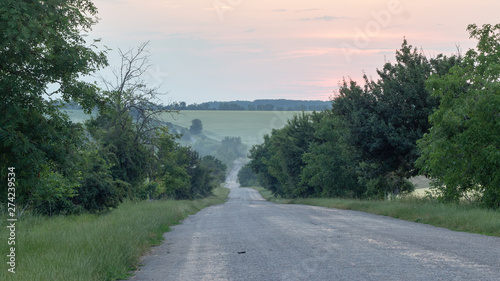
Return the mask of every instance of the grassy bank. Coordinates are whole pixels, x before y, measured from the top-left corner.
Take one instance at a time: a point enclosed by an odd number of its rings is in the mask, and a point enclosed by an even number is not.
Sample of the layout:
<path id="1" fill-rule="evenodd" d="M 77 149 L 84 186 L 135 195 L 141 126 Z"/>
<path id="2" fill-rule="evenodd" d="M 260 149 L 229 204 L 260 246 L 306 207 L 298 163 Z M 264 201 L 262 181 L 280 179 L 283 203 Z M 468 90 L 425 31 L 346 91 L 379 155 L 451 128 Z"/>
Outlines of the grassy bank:
<path id="1" fill-rule="evenodd" d="M 63 216 L 52 218 L 43 217 L 26 214 L 16 223 L 16 242 L 15 246 L 16 262 L 16 274 L 8 273 L 7 257 L 10 246 L 6 245 L 9 234 L 5 226 L 1 228 L 0 233 L 2 240 L 0 244 L 1 264 L 0 280 L 113 280 L 128 277 L 128 273 L 136 266 L 140 256 L 148 250 L 150 246 L 161 242 L 163 233 L 169 230 L 169 226 L 177 224 L 188 215 L 193 214 L 205 207 L 224 202 L 229 190 L 221 187 L 213 191 L 215 196 L 204 199 L 189 201 L 180 201 L 126 202 L 108 214 L 98 216 L 89 214 L 78 216 Z M 2 218 L 3 226 L 7 219 Z"/>
<path id="2" fill-rule="evenodd" d="M 362 211 L 417 222 L 433 225 L 459 231 L 469 232 L 496 236 L 500 237 L 500 211 L 489 210 L 468 204 L 443 204 L 424 198 L 409 197 L 390 201 L 353 200 L 332 198 L 314 198 L 282 199 L 274 197 L 271 192 L 260 187 L 254 187 L 267 200 L 279 203 L 294 204 L 300 204 L 342 209 Z"/>

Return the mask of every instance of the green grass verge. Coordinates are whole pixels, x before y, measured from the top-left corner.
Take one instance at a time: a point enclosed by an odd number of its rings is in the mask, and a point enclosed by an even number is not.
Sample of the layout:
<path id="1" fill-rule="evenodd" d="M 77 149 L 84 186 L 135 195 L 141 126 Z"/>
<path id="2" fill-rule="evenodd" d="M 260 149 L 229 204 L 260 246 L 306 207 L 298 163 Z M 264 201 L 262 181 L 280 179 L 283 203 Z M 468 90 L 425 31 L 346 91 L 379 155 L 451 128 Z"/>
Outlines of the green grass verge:
<path id="1" fill-rule="evenodd" d="M 3 241 L 0 241 L 1 267 L 0 280 L 86 280 L 113 280 L 126 278 L 130 277 L 130 271 L 136 267 L 140 257 L 153 245 L 161 244 L 164 232 L 168 231 L 170 226 L 177 224 L 186 217 L 208 206 L 223 203 L 227 197 L 228 189 L 220 187 L 214 190 L 214 196 L 204 199 L 189 201 L 160 200 L 149 202 L 125 202 L 116 209 L 106 215 L 94 215 L 88 214 L 77 216 L 62 216 L 50 218 L 26 214 L 16 223 L 16 236 L 15 245 L 16 263 L 15 274 L 8 272 L 7 257 L 11 246 L 7 245 L 8 230 L 4 225 L 0 232 Z M 6 218 L 2 217 L 3 226 L 6 222 Z"/>
<path id="2" fill-rule="evenodd" d="M 278 203 L 293 204 L 300 204 L 360 211 L 383 215 L 406 220 L 423 223 L 446 228 L 454 230 L 488 235 L 500 237 L 500 211 L 489 210 L 468 204 L 444 204 L 424 198 L 410 197 L 398 199 L 390 201 L 358 200 L 331 198 L 309 198 L 287 199 L 277 198 L 272 195 L 270 191 L 260 187 L 252 187 L 260 192 L 266 200 Z"/>

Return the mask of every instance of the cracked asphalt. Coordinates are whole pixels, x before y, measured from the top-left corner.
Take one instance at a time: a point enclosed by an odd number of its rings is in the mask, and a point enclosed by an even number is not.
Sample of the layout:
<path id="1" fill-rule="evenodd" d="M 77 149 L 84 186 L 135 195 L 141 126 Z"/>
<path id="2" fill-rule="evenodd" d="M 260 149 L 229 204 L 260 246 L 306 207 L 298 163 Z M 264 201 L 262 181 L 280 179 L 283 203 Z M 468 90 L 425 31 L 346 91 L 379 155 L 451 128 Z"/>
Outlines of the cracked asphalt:
<path id="1" fill-rule="evenodd" d="M 165 241 L 142 259 L 142 265 L 129 280 L 309 280 L 500 280 L 500 238 L 453 231 L 447 229 L 360 212 L 301 205 L 283 205 L 265 201 L 256 190 L 239 187 L 235 180 L 236 175 L 234 170 L 226 185 L 230 190 L 229 199 L 225 204 L 209 207 L 185 219 L 183 223 L 174 227 L 172 231 L 165 234 Z"/>

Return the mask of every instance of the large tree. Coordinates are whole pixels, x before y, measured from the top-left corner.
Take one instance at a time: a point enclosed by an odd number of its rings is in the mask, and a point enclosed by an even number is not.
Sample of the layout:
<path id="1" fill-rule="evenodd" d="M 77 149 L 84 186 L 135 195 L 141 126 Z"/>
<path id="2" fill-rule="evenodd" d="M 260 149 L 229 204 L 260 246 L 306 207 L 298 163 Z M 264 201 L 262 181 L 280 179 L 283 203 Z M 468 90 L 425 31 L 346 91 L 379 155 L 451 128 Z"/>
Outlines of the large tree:
<path id="1" fill-rule="evenodd" d="M 63 1 L 57 0 L 35 1 L 1 0 L 0 5 L 0 88 L 1 101 L 0 108 L 0 173 L 4 179 L 6 167 L 15 167 L 18 179 L 22 179 L 22 188 L 18 189 L 19 201 L 23 202 L 40 183 L 40 177 L 51 171 L 64 174 L 69 173 L 67 164 L 72 162 L 67 159 L 74 151 L 72 139 L 75 134 L 71 131 L 80 130 L 71 124 L 68 119 L 50 99 L 55 96 L 61 96 L 66 101 L 72 100 L 80 103 L 87 112 L 99 104 L 101 100 L 97 88 L 94 84 L 81 81 L 81 77 L 92 73 L 106 64 L 105 53 L 97 51 L 93 42 L 87 43 L 83 36 L 97 21 L 97 9 L 90 0 L 71 0 Z"/>
<path id="2" fill-rule="evenodd" d="M 448 58 L 441 55 L 433 59 L 427 59 L 422 52 L 416 50 L 404 40 L 400 50 L 396 51 L 396 60 L 394 64 L 387 62 L 381 70 L 377 70 L 380 79 L 374 81 L 365 76 L 365 84 L 363 88 L 353 81 L 348 83 L 344 81 L 340 89 L 340 96 L 334 100 L 333 107 L 334 112 L 343 118 L 350 132 L 348 142 L 360 152 L 362 160 L 359 166 L 360 178 L 368 188 L 368 193 L 380 196 L 387 192 L 396 193 L 406 190 L 412 190 L 406 179 L 418 173 L 413 164 L 419 155 L 416 143 L 430 127 L 428 117 L 438 105 L 438 98 L 432 96 L 425 86 L 425 82 L 432 73 L 441 74 L 447 72 L 449 68 L 456 64 L 460 59 L 455 56 Z"/>
<path id="3" fill-rule="evenodd" d="M 308 114 L 302 113 L 295 116 L 287 122 L 284 128 L 277 130 L 273 130 L 270 136 L 265 136 L 263 144 L 255 146 L 250 150 L 250 157 L 252 161 L 249 165 L 258 176 L 261 183 L 275 194 L 287 197 L 306 197 L 314 194 L 314 188 L 304 183 L 301 179 L 301 172 L 306 164 L 303 159 L 303 155 L 308 151 L 310 143 L 314 140 L 314 128 L 313 124 L 319 122 L 323 114 L 319 113 Z"/>
<path id="4" fill-rule="evenodd" d="M 202 133 L 203 128 L 202 121 L 199 119 L 193 119 L 192 121 L 192 125 L 191 125 L 189 130 L 191 134 L 197 135 Z"/>
<path id="5" fill-rule="evenodd" d="M 163 94 L 158 92 L 158 88 L 152 88 L 148 86 L 143 77 L 151 65 L 146 43 L 139 44 L 139 47 L 125 52 L 118 50 L 122 61 L 118 68 L 113 70 L 113 79 L 103 78 L 105 88 L 103 95 L 106 99 L 106 104 L 102 108 L 97 116 L 86 123 L 95 139 L 101 140 L 103 145 L 114 155 L 114 162 L 111 168 L 114 179 L 124 181 L 129 183 L 138 190 L 147 178 L 154 178 L 158 171 L 158 159 L 156 155 L 161 141 L 162 132 L 166 134 L 168 130 L 162 119 L 170 110 L 160 108 L 154 103 L 159 101 L 159 96 Z"/>
<path id="6" fill-rule="evenodd" d="M 271 142 L 271 138 L 267 133 L 264 137 L 264 142 L 258 145 L 254 145 L 249 152 L 249 157 L 252 161 L 248 164 L 251 169 L 257 176 L 259 183 L 265 188 L 271 191 L 274 195 L 284 196 L 284 193 L 277 178 L 271 174 L 269 167 L 269 160 L 272 156 L 270 150 Z"/>
<path id="7" fill-rule="evenodd" d="M 305 165 L 301 171 L 301 186 L 309 186 L 314 190 L 315 196 L 332 197 L 342 197 L 357 198 L 362 197 L 365 191 L 364 187 L 357 182 L 356 165 L 359 160 L 359 156 L 354 147 L 347 144 L 346 139 L 349 135 L 348 129 L 339 117 L 334 114 L 330 109 L 323 113 L 320 121 L 313 124 L 314 128 L 314 140 L 308 145 L 309 147 L 302 157 Z"/>
<path id="8" fill-rule="evenodd" d="M 433 75 L 427 83 L 428 89 L 433 92 L 433 95 L 441 100 L 439 107 L 429 118 L 432 128 L 419 143 L 422 154 L 418 162 L 424 173 L 436 180 L 435 184 L 442 192 L 442 198 L 446 201 L 457 201 L 461 197 L 471 191 L 476 190 L 486 206 L 500 208 L 500 24 L 494 25 L 487 24 L 481 28 L 475 25 L 468 25 L 470 37 L 478 40 L 477 48 L 468 51 L 465 56 L 463 64 L 455 66 L 445 75 Z"/>

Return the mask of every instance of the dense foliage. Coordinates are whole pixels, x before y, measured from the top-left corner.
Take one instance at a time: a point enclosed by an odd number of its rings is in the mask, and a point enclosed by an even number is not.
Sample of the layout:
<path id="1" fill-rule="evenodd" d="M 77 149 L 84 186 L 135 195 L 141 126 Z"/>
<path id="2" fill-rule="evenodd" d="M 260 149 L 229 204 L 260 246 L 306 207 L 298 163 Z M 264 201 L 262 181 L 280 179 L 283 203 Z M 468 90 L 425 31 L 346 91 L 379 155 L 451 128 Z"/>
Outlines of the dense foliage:
<path id="1" fill-rule="evenodd" d="M 97 9 L 91 1 L 86 0 L 10 1 L 0 1 L 0 93 L 2 101 L 0 105 L 0 179 L 5 183 L 8 169 L 15 170 L 16 188 L 15 198 L 18 212 L 29 208 L 46 215 L 104 211 L 115 207 L 126 198 L 135 199 L 170 197 L 191 199 L 210 195 L 212 189 L 222 182 L 226 166 L 214 158 L 202 158 L 188 148 L 182 148 L 175 143 L 177 136 L 170 134 L 160 117 L 169 110 L 156 106 L 158 91 L 147 87 L 141 77 L 148 69 L 147 42 L 135 50 L 124 53 L 120 51 L 122 62 L 113 83 L 104 80 L 104 89 L 100 89 L 96 84 L 84 82 L 80 79 L 107 65 L 106 52 L 96 50 L 95 41 L 89 45 L 83 37 L 97 21 Z M 97 115 L 83 125 L 72 123 L 64 112 L 60 110 L 64 103 L 81 107 L 88 113 L 94 110 Z M 6 184 L 2 190 L 2 202 L 8 199 Z"/>
<path id="2" fill-rule="evenodd" d="M 164 107 L 174 110 L 223 110 L 240 111 L 244 110 L 251 111 L 320 111 L 332 108 L 331 105 L 328 101 L 310 100 L 297 100 L 275 99 L 265 99 L 259 100 L 260 99 L 252 101 L 229 101 L 225 102 L 217 101 L 206 102 L 199 104 L 192 104 L 188 105 L 184 102 L 176 102 Z"/>
<path id="3" fill-rule="evenodd" d="M 68 118 L 49 98 L 53 95 L 60 95 L 66 101 L 75 100 L 87 111 L 99 105 L 101 100 L 98 89 L 95 85 L 80 81 L 79 76 L 89 74 L 107 64 L 105 53 L 95 51 L 93 45 L 88 45 L 81 33 L 89 31 L 92 25 L 97 22 L 95 6 L 89 1 L 83 0 L 61 1 L 56 0 L 40 1 L 22 1 L 6 0 L 0 2 L 0 24 L 1 28 L 0 41 L 0 93 L 2 102 L 0 106 L 0 166 L 2 182 L 6 182 L 7 167 L 15 167 L 17 179 L 22 179 L 22 188 L 17 189 L 17 203 L 24 206 L 32 200 L 35 207 L 40 207 L 50 213 L 53 206 L 69 204 L 71 198 L 75 196 L 80 176 L 77 163 L 80 154 L 82 127 L 71 123 Z M 2 194 L 8 190 L 2 187 Z M 8 196 L 2 196 L 3 201 Z M 45 208 L 40 205 L 50 206 Z"/>
<path id="4" fill-rule="evenodd" d="M 418 172 L 414 164 L 419 154 L 416 143 L 430 127 L 428 117 L 438 105 L 439 100 L 431 95 L 425 86 L 425 82 L 431 74 L 440 75 L 445 73 L 461 59 L 454 56 L 450 58 L 440 55 L 430 60 L 411 46 L 404 40 L 401 49 L 396 52 L 396 64 L 386 63 L 382 70 L 376 70 L 380 78 L 376 81 L 372 81 L 365 76 L 365 84 L 362 88 L 354 82 L 344 82 L 340 89 L 340 95 L 333 101 L 333 111 L 344 123 L 349 131 L 349 135 L 346 139 L 348 145 L 359 153 L 357 169 L 359 183 L 365 185 L 369 196 L 381 197 L 389 193 L 396 194 L 400 192 L 409 191 L 413 188 L 407 179 Z"/>
<path id="5" fill-rule="evenodd" d="M 468 51 L 464 58 L 460 55 L 448 57 L 441 55 L 429 59 L 412 47 L 404 40 L 401 49 L 396 52 L 396 64 L 386 63 L 382 69 L 377 71 L 379 79 L 374 81 L 365 76 L 363 86 L 354 81 L 345 81 L 340 85 L 339 94 L 332 102 L 332 109 L 319 113 L 297 115 L 282 129 L 273 131 L 271 135 L 265 136 L 263 144 L 254 146 L 250 151 L 252 161 L 249 165 L 262 186 L 283 197 L 309 197 L 316 196 L 366 198 L 381 198 L 414 189 L 408 178 L 421 173 L 431 178 L 440 198 L 445 202 L 458 202 L 461 198 L 474 199 L 487 207 L 500 208 L 500 75 L 500 25 L 485 25 L 481 28 L 471 24 L 468 28 L 471 37 L 478 40 L 477 48 Z"/>
<path id="6" fill-rule="evenodd" d="M 494 25 L 484 25 L 481 29 L 474 24 L 467 27 L 471 37 L 478 40 L 477 48 L 466 53 L 463 63 L 454 67 L 444 75 L 433 75 L 427 82 L 428 88 L 433 91 L 433 95 L 441 100 L 439 107 L 430 117 L 431 129 L 418 144 L 423 153 L 418 164 L 426 174 L 435 180 L 435 185 L 441 192 L 443 201 L 457 202 L 461 197 L 472 194 L 476 195 L 487 206 L 500 209 L 500 24 Z"/>
<path id="7" fill-rule="evenodd" d="M 365 85 L 361 86 L 354 81 L 344 81 L 340 87 L 339 94 L 332 102 L 332 109 L 318 113 L 297 115 L 282 129 L 273 131 L 271 135 L 266 137 L 264 143 L 251 149 L 252 170 L 258 174 L 262 184 L 276 194 L 287 197 L 336 196 L 360 198 L 364 197 L 379 198 L 393 194 L 410 191 L 414 188 L 407 179 L 416 174 L 415 161 L 419 155 L 416 143 L 430 127 L 428 117 L 438 105 L 439 99 L 432 96 L 424 84 L 431 74 L 442 75 L 460 61 L 460 57 L 447 58 L 441 55 L 429 60 L 405 41 L 396 53 L 396 63 L 386 63 L 382 70 L 378 70 L 379 79 L 374 81 L 365 76 Z"/>

